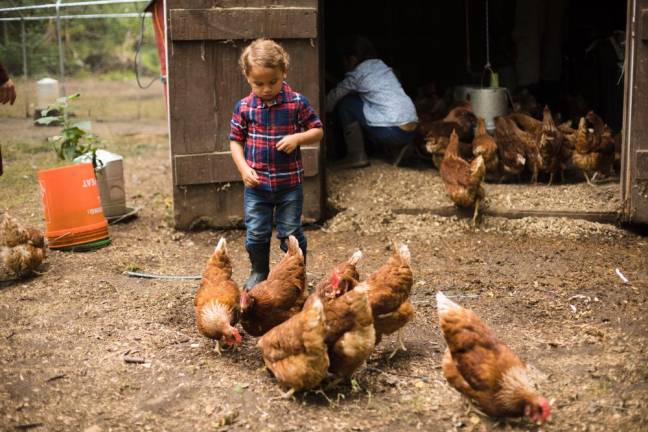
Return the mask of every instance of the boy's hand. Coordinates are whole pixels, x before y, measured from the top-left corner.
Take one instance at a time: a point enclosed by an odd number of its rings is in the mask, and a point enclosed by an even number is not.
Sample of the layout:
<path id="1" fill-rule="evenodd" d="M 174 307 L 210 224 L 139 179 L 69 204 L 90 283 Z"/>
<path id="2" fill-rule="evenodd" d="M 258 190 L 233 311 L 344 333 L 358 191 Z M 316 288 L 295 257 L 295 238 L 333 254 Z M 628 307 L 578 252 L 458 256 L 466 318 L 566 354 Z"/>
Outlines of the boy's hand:
<path id="1" fill-rule="evenodd" d="M 246 187 L 255 187 L 259 185 L 259 180 L 258 176 L 256 172 L 253 168 L 249 167 L 241 172 L 242 179 Z"/>
<path id="2" fill-rule="evenodd" d="M 294 135 L 286 135 L 277 143 L 276 148 L 277 150 L 282 151 L 288 154 L 292 153 L 300 144 L 300 140 L 297 136 L 293 134 Z"/>

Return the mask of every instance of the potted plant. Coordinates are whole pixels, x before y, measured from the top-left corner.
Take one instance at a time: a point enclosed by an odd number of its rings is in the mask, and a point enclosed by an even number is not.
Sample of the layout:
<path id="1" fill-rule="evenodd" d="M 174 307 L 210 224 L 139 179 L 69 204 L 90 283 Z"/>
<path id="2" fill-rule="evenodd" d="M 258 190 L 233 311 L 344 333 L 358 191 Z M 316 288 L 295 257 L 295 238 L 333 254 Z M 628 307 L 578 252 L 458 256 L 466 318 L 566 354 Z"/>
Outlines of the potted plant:
<path id="1" fill-rule="evenodd" d="M 81 155 L 88 153 L 95 153 L 101 142 L 99 138 L 89 132 L 90 128 L 90 121 L 74 122 L 70 119 L 69 110 L 69 102 L 79 98 L 81 94 L 77 93 L 72 95 L 58 98 L 56 103 L 41 111 L 42 117 L 36 120 L 36 124 L 47 125 L 61 125 L 61 134 L 49 138 L 57 155 L 60 160 L 72 160 Z M 93 165 L 96 169 L 96 162 L 93 157 Z"/>
<path id="2" fill-rule="evenodd" d="M 36 123 L 44 125 L 61 125 L 61 133 L 49 138 L 57 155 L 60 160 L 69 160 L 77 163 L 92 162 L 99 189 L 104 214 L 108 219 L 121 216 L 126 213 L 122 157 L 98 148 L 103 142 L 95 135 L 90 132 L 91 123 L 89 121 L 73 122 L 70 118 L 70 101 L 80 98 L 80 93 L 58 98 L 56 103 L 41 112 L 42 117 L 36 120 Z"/>

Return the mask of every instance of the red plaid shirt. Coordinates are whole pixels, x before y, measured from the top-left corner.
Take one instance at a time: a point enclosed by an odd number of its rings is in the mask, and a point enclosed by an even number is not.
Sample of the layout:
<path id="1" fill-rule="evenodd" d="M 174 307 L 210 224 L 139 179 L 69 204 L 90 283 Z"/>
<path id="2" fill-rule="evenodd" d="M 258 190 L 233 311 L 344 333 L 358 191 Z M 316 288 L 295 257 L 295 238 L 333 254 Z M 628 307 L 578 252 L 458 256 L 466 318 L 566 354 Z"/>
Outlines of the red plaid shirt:
<path id="1" fill-rule="evenodd" d="M 276 150 L 276 144 L 285 136 L 301 132 L 314 128 L 322 128 L 322 123 L 312 107 L 304 96 L 293 91 L 285 81 L 274 105 L 267 105 L 263 100 L 252 93 L 238 102 L 235 106 L 231 121 L 229 140 L 243 144 L 245 157 L 248 164 L 257 172 L 260 182 L 258 189 L 274 192 L 278 190 L 286 189 L 301 183 L 303 179 L 303 168 L 301 154 L 299 147 L 290 154 Z"/>

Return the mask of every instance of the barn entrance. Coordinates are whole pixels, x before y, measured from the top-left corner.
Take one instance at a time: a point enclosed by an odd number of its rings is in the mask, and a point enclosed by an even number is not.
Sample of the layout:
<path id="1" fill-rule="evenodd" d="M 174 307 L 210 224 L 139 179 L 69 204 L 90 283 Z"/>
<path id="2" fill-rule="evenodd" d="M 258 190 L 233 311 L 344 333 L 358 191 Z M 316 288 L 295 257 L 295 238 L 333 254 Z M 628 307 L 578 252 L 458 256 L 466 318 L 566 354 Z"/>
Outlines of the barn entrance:
<path id="1" fill-rule="evenodd" d="M 603 6 L 584 1 L 525 2 L 524 9 L 516 9 L 517 2 L 510 0 L 447 2 L 412 2 L 406 5 L 390 1 L 376 8 L 371 1 L 345 2 L 330 0 L 324 6 L 326 92 L 334 87 L 345 74 L 341 58 L 345 45 L 353 34 L 362 34 L 373 42 L 381 59 L 394 70 L 405 91 L 415 103 L 420 118 L 441 119 L 458 101 L 462 86 L 489 84 L 490 74 L 483 71 L 488 60 L 496 74 L 500 85 L 509 89 L 515 109 L 541 119 L 543 105 L 549 105 L 556 122 L 577 128 L 579 120 L 592 110 L 613 130 L 617 144 L 614 170 L 604 179 L 599 178 L 594 187 L 586 187 L 582 173 L 571 165 L 566 172 L 564 182 L 546 189 L 547 178 L 541 175 L 539 185 L 529 184 L 530 176 L 524 175 L 520 179 L 486 184 L 492 193 L 492 212 L 515 216 L 538 215 L 572 215 L 597 220 L 614 220 L 621 206 L 621 132 L 623 123 L 625 31 L 628 10 L 624 1 Z M 332 167 L 345 152 L 345 143 L 340 134 L 334 134 L 335 115 L 328 116 L 327 164 Z M 433 163 L 422 154 L 414 155 L 404 165 L 411 168 L 428 169 Z M 374 156 L 389 163 L 394 159 L 377 148 Z M 486 23 L 486 4 L 490 17 Z M 525 200 L 515 200 L 516 196 L 524 196 Z"/>

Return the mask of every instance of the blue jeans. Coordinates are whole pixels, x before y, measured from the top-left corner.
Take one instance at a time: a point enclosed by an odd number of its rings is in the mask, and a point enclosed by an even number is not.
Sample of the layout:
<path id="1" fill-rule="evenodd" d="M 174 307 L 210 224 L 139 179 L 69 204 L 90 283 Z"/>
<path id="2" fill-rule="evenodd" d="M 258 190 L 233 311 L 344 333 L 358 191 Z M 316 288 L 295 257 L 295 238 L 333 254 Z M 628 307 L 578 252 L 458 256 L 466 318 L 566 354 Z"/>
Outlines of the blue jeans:
<path id="1" fill-rule="evenodd" d="M 281 249 L 287 251 L 287 239 L 289 235 L 295 236 L 302 251 L 306 252 L 307 242 L 302 229 L 301 220 L 303 208 L 303 188 L 300 184 L 292 188 L 275 192 L 270 192 L 246 187 L 244 191 L 244 213 L 246 229 L 246 246 L 270 243 L 272 235 L 272 225 L 274 212 L 277 231 L 277 237 L 281 242 Z"/>
<path id="2" fill-rule="evenodd" d="M 389 126 L 383 127 L 369 126 L 363 112 L 363 107 L 364 103 L 358 94 L 349 94 L 339 101 L 336 108 L 340 124 L 344 127 L 354 122 L 359 122 L 363 129 L 374 142 L 392 147 L 401 147 L 411 143 L 415 135 L 414 131 L 408 132 L 397 126 Z"/>

